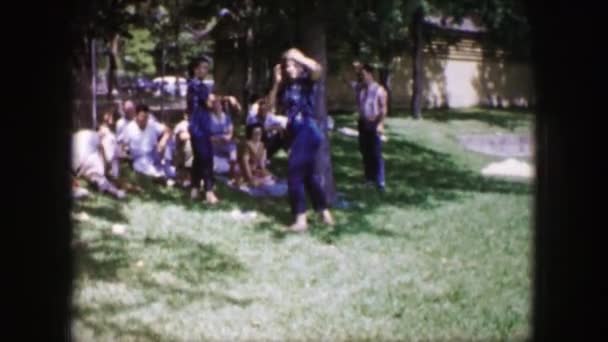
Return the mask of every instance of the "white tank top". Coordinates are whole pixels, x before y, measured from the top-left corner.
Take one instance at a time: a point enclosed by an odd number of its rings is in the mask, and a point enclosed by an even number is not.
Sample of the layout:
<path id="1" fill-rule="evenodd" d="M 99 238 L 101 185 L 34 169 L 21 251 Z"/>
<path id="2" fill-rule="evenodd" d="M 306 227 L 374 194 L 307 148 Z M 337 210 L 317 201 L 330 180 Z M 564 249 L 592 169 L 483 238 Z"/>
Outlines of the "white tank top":
<path id="1" fill-rule="evenodd" d="M 370 118 L 374 117 L 380 113 L 379 99 L 379 95 L 381 87 L 378 83 L 374 82 L 366 87 L 361 87 L 358 93 L 358 103 L 360 116 L 366 118 Z"/>

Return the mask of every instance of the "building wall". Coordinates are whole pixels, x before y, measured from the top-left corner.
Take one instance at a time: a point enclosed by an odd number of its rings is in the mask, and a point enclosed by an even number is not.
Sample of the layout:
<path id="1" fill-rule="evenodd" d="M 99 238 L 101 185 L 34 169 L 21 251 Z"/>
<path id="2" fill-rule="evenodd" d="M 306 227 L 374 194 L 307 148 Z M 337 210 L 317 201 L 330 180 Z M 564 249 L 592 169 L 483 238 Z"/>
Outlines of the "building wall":
<path id="1" fill-rule="evenodd" d="M 534 89 L 532 81 L 532 71 L 529 63 L 500 54 L 500 51 L 485 51 L 473 40 L 465 40 L 453 47 L 441 42 L 436 42 L 424 52 L 424 68 L 423 101 L 425 109 L 442 107 L 459 108 L 477 106 L 531 107 L 534 103 Z M 412 59 L 408 55 L 395 59 L 393 76 L 391 80 L 392 90 L 392 107 L 401 109 L 409 108 L 412 91 Z M 328 109 L 333 110 L 354 110 L 356 105 L 353 92 L 345 80 L 353 78 L 352 70 L 345 68 L 328 75 Z"/>

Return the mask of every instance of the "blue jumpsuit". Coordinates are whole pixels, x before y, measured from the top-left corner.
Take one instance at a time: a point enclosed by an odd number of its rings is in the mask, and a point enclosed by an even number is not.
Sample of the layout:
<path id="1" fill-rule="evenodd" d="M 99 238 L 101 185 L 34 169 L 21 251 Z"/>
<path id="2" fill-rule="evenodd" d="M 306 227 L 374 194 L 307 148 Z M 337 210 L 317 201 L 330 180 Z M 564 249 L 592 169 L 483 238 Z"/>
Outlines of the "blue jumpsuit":
<path id="1" fill-rule="evenodd" d="M 314 98 L 317 85 L 308 78 L 300 78 L 287 85 L 280 95 L 280 104 L 288 117 L 287 130 L 287 144 L 290 150 L 288 160 L 288 192 L 292 214 L 297 215 L 306 212 L 306 201 L 305 190 L 309 193 L 315 212 L 327 209 L 326 199 L 321 184 L 320 176 L 315 170 L 315 158 L 324 137 L 314 118 Z"/>
<path id="2" fill-rule="evenodd" d="M 210 114 L 206 106 L 206 102 L 210 92 L 206 85 L 200 80 L 195 78 L 189 82 L 187 92 L 187 109 L 190 114 L 189 119 L 189 132 L 191 139 L 191 144 L 193 155 L 193 161 L 191 175 L 192 186 L 198 189 L 201 179 L 204 181 L 204 191 L 212 191 L 214 183 L 213 172 L 213 146 L 211 142 L 210 121 Z"/>

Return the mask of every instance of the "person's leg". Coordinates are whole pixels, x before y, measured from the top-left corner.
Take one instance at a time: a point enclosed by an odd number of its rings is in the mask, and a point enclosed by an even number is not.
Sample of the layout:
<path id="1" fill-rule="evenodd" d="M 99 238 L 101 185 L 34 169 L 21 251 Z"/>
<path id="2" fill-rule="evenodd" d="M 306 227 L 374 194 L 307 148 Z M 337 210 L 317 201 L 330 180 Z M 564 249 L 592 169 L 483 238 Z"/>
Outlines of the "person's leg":
<path id="1" fill-rule="evenodd" d="M 214 176 L 214 169 L 213 148 L 210 141 L 205 144 L 203 151 L 201 160 L 202 166 L 201 170 L 202 172 L 202 177 L 204 182 L 204 186 L 206 201 L 211 204 L 214 204 L 218 202 L 218 200 L 213 190 L 215 181 Z"/>
<path id="2" fill-rule="evenodd" d="M 321 214 L 321 217 L 324 223 L 328 225 L 333 225 L 334 221 L 332 216 L 328 208 L 327 198 L 325 191 L 322 186 L 321 179 L 321 175 L 314 170 L 314 160 L 306 170 L 307 173 L 305 179 L 306 189 L 310 196 L 313 208 L 316 212 Z"/>
<path id="3" fill-rule="evenodd" d="M 359 144 L 359 148 L 362 158 L 363 167 L 364 171 L 364 176 L 366 181 L 370 181 L 373 180 L 370 165 L 371 165 L 369 155 L 369 133 L 365 126 L 362 120 L 359 120 L 358 125 L 358 130 L 359 134 L 358 138 Z"/>
<path id="4" fill-rule="evenodd" d="M 296 162 L 297 158 L 290 158 L 288 165 L 288 177 L 287 181 L 288 189 L 288 195 L 292 214 L 295 222 L 290 228 L 291 230 L 298 231 L 302 231 L 307 228 L 306 215 L 306 201 L 305 194 L 304 175 L 302 165 Z M 294 152 L 298 151 L 292 151 L 292 157 Z"/>
<path id="5" fill-rule="evenodd" d="M 191 170 L 191 196 L 194 200 L 198 195 L 201 181 L 203 177 L 202 168 L 201 158 L 202 158 L 200 150 L 200 143 L 196 140 L 193 139 L 191 144 L 193 155 L 192 165 Z"/>
<path id="6" fill-rule="evenodd" d="M 201 159 L 202 167 L 201 169 L 202 173 L 202 177 L 204 184 L 204 188 L 205 192 L 213 191 L 214 185 L 214 180 L 213 171 L 214 161 L 213 156 L 208 155 Z"/>
<path id="7" fill-rule="evenodd" d="M 119 178 L 120 174 L 120 161 L 117 156 L 118 155 L 115 155 L 110 162 L 110 169 L 109 174 L 112 179 L 116 180 Z"/>
<path id="8" fill-rule="evenodd" d="M 176 179 L 176 169 L 173 164 L 173 160 L 175 153 L 176 148 L 174 139 L 172 137 L 165 148 L 162 159 L 163 172 L 164 172 L 166 178 L 171 179 Z"/>
<path id="9" fill-rule="evenodd" d="M 374 172 L 376 184 L 379 190 L 384 191 L 385 187 L 385 175 L 384 160 L 382 154 L 382 146 L 383 144 L 379 134 L 377 132 L 374 137 L 373 150 Z"/>
<path id="10" fill-rule="evenodd" d="M 119 199 L 123 199 L 126 195 L 124 191 L 119 189 L 112 184 L 105 176 L 97 174 L 93 174 L 87 178 L 97 187 L 100 192 L 106 192 Z"/>

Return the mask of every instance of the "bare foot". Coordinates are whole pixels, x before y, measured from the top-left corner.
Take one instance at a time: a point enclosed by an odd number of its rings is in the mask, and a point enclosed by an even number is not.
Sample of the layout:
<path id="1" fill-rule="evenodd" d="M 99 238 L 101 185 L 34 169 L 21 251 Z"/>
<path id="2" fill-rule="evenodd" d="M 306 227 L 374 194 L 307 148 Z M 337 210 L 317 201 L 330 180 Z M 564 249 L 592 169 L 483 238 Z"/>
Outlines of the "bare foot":
<path id="1" fill-rule="evenodd" d="M 305 232 L 308 228 L 306 223 L 299 223 L 297 222 L 288 227 L 289 232 L 290 231 L 299 233 L 301 232 Z"/>
<path id="2" fill-rule="evenodd" d="M 335 222 L 332 216 L 330 211 L 326 209 L 321 213 L 323 223 L 329 226 L 334 226 L 335 224 Z"/>
<path id="3" fill-rule="evenodd" d="M 206 202 L 209 204 L 215 204 L 219 202 L 219 200 L 216 196 L 212 191 L 210 191 L 206 193 Z"/>
<path id="4" fill-rule="evenodd" d="M 295 223 L 288 227 L 288 230 L 294 232 L 303 232 L 307 230 L 308 229 L 306 215 L 304 214 L 298 214 L 296 218 Z"/>

